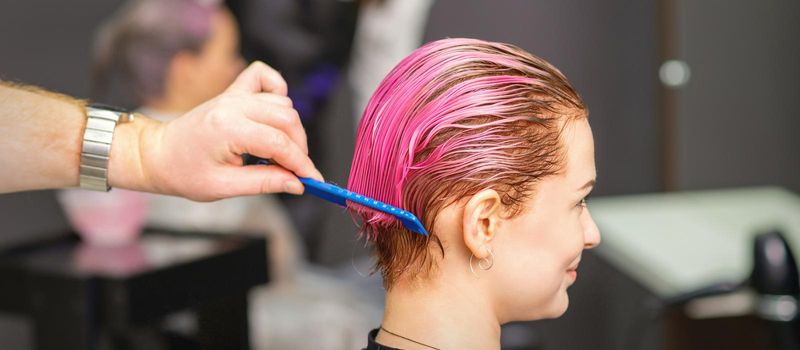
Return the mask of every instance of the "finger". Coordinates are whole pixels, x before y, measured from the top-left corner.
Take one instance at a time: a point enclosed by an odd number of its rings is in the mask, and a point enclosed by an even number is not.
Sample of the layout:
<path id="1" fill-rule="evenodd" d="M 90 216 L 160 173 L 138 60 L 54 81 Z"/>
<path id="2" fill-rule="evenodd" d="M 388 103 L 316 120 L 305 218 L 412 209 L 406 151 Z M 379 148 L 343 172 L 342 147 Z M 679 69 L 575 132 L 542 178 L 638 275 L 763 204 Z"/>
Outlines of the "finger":
<path id="1" fill-rule="evenodd" d="M 303 151 L 300 146 L 294 143 L 292 139 L 280 130 L 264 124 L 252 122 L 244 125 L 240 130 L 241 132 L 236 147 L 249 154 L 266 159 L 270 159 L 298 176 L 305 177 L 310 177 L 318 180 L 323 181 L 323 178 L 310 159 Z"/>
<path id="2" fill-rule="evenodd" d="M 264 63 L 260 61 L 255 61 L 239 75 L 226 91 L 231 92 L 244 92 L 251 93 L 268 92 L 286 96 L 288 92 L 288 88 L 287 84 L 279 72 Z"/>
<path id="3" fill-rule="evenodd" d="M 304 154 L 308 155 L 307 136 L 301 122 L 299 115 L 296 110 L 290 107 L 282 106 L 272 103 L 273 97 L 280 97 L 275 95 L 267 96 L 261 96 L 265 94 L 258 94 L 255 99 L 250 97 L 241 97 L 241 101 L 236 103 L 241 107 L 243 112 L 247 118 L 255 122 L 275 128 L 283 132 L 296 144 L 300 147 Z"/>
<path id="4" fill-rule="evenodd" d="M 286 107 L 293 108 L 293 102 L 289 97 L 272 93 L 263 93 L 259 93 L 254 96 L 266 102 L 272 103 Z"/>
<path id="5" fill-rule="evenodd" d="M 223 177 L 225 192 L 232 196 L 251 195 L 266 193 L 276 193 L 283 192 L 295 194 L 302 194 L 305 188 L 295 175 L 282 167 L 273 165 L 267 166 L 257 166 L 235 167 L 226 168 Z"/>

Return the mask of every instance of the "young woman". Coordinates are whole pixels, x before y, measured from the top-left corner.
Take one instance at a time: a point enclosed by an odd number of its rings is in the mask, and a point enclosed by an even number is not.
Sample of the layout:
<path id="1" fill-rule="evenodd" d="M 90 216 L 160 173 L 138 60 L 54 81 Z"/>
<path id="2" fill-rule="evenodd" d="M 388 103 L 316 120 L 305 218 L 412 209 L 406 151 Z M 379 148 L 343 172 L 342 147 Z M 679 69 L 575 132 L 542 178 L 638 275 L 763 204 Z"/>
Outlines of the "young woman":
<path id="1" fill-rule="evenodd" d="M 446 39 L 426 44 L 401 61 L 380 84 L 369 102 L 359 126 L 348 189 L 410 211 L 420 218 L 431 235 L 427 237 L 408 231 L 392 217 L 352 204 L 349 209 L 361 220 L 361 231 L 373 244 L 386 289 L 386 305 L 381 326 L 369 334 L 367 349 L 500 349 L 500 326 L 506 322 L 559 317 L 568 307 L 567 288 L 575 282 L 582 251 L 596 246 L 601 239 L 584 201 L 596 179 L 593 140 L 586 107 L 565 77 L 551 64 L 512 45 L 469 39 Z"/>

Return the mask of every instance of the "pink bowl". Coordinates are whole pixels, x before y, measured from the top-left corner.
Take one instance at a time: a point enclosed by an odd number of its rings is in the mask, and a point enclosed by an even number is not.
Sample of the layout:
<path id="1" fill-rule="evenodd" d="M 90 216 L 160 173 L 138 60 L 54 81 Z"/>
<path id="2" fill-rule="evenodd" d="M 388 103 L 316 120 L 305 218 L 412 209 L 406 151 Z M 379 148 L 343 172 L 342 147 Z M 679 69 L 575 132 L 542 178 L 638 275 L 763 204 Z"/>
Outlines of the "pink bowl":
<path id="1" fill-rule="evenodd" d="M 95 192 L 83 190 L 67 190 L 59 192 L 59 199 L 73 227 L 87 244 L 102 246 L 120 246 L 129 244 L 135 241 L 141 232 L 147 218 L 148 194 L 118 189 L 113 189 L 109 192 Z"/>

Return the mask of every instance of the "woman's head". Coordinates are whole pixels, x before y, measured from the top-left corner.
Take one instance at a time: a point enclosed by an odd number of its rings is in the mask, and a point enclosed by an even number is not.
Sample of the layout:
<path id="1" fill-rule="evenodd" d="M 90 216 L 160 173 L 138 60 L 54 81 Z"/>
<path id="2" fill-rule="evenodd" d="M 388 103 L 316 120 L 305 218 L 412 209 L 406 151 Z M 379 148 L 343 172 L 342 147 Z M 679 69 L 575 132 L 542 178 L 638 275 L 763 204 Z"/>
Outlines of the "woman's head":
<path id="1" fill-rule="evenodd" d="M 97 91 L 102 91 L 111 71 L 116 67 L 120 70 L 129 89 L 138 103 L 143 105 L 166 99 L 178 99 L 184 104 L 198 104 L 222 92 L 243 68 L 244 64 L 238 52 L 238 31 L 235 20 L 229 11 L 214 1 L 186 0 L 132 0 L 105 23 L 99 32 L 95 45 L 94 78 Z"/>
<path id="2" fill-rule="evenodd" d="M 399 284 L 447 279 L 478 285 L 503 321 L 559 316 L 566 307 L 566 288 L 571 282 L 570 270 L 575 267 L 583 249 L 598 243 L 600 236 L 581 200 L 591 188 L 582 186 L 595 178 L 593 142 L 584 104 L 564 76 L 551 64 L 512 45 L 468 39 L 446 39 L 427 44 L 404 59 L 381 83 L 365 110 L 359 127 L 348 189 L 403 208 L 419 216 L 431 234 L 430 239 L 410 232 L 392 217 L 355 205 L 349 206 L 361 219 L 362 233 L 376 244 L 377 265 L 389 290 Z"/>

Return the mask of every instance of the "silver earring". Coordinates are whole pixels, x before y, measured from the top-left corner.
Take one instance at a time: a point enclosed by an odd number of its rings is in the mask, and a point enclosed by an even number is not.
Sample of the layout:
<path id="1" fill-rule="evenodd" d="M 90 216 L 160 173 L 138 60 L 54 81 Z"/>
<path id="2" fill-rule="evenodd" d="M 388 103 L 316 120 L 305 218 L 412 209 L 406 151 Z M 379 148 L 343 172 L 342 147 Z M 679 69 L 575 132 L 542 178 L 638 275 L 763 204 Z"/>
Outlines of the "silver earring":
<path id="1" fill-rule="evenodd" d="M 487 250 L 489 254 L 490 255 L 486 257 L 479 260 L 478 263 L 479 268 L 483 269 L 484 270 L 488 270 L 493 266 L 494 260 L 494 254 L 490 248 L 490 246 L 486 245 L 486 250 Z"/>
<path id="2" fill-rule="evenodd" d="M 494 254 L 490 248 L 486 243 L 483 243 L 478 249 L 485 246 L 489 256 L 481 259 L 478 262 L 478 266 L 483 270 L 489 270 L 493 266 L 494 260 Z M 474 255 L 471 254 L 469 261 L 469 268 L 471 272 L 475 277 L 479 277 L 477 273 L 475 273 L 473 266 L 473 259 Z"/>

